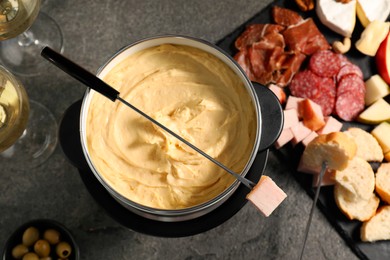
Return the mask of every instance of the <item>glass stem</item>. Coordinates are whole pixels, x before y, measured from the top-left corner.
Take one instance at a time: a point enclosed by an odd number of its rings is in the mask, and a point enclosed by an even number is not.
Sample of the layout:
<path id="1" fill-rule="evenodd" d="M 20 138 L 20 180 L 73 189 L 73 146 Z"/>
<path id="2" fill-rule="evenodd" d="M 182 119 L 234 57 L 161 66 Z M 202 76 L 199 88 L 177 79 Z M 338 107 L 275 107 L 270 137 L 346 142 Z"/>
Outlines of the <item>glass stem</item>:
<path id="1" fill-rule="evenodd" d="M 29 30 L 27 30 L 18 36 L 18 42 L 19 46 L 23 47 L 27 47 L 33 44 L 37 44 L 37 40 L 35 38 L 33 33 Z"/>

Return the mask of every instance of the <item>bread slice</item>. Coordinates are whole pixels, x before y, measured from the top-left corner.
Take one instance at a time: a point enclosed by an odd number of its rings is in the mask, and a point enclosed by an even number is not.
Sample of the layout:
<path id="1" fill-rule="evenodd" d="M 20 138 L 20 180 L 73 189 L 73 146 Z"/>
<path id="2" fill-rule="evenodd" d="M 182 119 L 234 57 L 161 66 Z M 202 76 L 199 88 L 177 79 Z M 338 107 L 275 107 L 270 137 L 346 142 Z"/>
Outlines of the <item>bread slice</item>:
<path id="1" fill-rule="evenodd" d="M 390 205 L 385 205 L 387 206 L 382 206 L 372 218 L 366 222 L 362 223 L 360 235 L 362 241 L 372 242 L 380 240 L 390 240 Z"/>
<path id="2" fill-rule="evenodd" d="M 382 149 L 379 144 L 375 137 L 373 136 L 368 132 L 363 130 L 363 129 L 355 127 L 353 127 L 348 129 L 348 130 L 344 132 L 352 138 L 353 138 L 357 146 L 357 150 L 356 155 L 368 161 L 378 162 L 382 161 L 384 157 Z"/>
<path id="3" fill-rule="evenodd" d="M 370 198 L 366 200 L 359 197 L 355 194 L 352 193 L 341 185 L 336 183 L 334 187 L 334 195 L 335 201 L 337 205 L 342 212 L 348 219 L 353 220 L 355 219 L 361 221 L 366 221 L 373 217 L 375 214 L 380 202 L 379 198 L 373 193 L 371 193 Z"/>
<path id="4" fill-rule="evenodd" d="M 302 166 L 306 168 L 313 169 L 321 167 L 322 163 L 326 161 L 328 165 L 328 168 L 336 170 L 342 170 L 346 168 L 349 160 L 355 156 L 357 147 L 353 139 L 349 137 L 345 134 L 341 132 L 334 132 L 324 135 L 319 135 L 308 144 L 305 149 L 301 158 Z"/>
<path id="5" fill-rule="evenodd" d="M 375 189 L 378 194 L 383 201 L 389 204 L 390 204 L 390 163 L 382 163 L 380 167 L 379 167 L 375 176 L 376 178 L 375 185 Z"/>
<path id="6" fill-rule="evenodd" d="M 334 180 L 341 186 L 342 186 L 351 193 L 364 200 L 368 200 L 372 195 L 374 191 L 375 187 L 375 175 L 372 169 L 370 164 L 365 160 L 359 157 L 355 156 L 352 160 L 349 161 L 347 168 L 341 171 L 335 171 L 334 176 Z"/>

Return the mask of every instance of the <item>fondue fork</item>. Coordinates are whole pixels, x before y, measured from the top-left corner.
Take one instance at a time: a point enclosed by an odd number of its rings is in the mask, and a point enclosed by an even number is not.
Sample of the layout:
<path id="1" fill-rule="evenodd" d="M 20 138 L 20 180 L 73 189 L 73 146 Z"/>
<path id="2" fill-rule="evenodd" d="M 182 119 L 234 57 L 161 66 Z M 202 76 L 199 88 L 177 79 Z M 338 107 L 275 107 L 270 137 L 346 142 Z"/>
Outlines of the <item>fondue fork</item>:
<path id="1" fill-rule="evenodd" d="M 236 173 L 223 164 L 212 157 L 174 132 L 165 126 L 149 116 L 139 109 L 120 97 L 120 93 L 96 76 L 62 55 L 48 47 L 44 47 L 41 53 L 42 56 L 56 66 L 74 78 L 103 95 L 114 102 L 118 100 L 122 103 L 130 108 L 167 132 L 194 150 L 233 176 L 251 190 L 257 185 L 250 180 Z"/>

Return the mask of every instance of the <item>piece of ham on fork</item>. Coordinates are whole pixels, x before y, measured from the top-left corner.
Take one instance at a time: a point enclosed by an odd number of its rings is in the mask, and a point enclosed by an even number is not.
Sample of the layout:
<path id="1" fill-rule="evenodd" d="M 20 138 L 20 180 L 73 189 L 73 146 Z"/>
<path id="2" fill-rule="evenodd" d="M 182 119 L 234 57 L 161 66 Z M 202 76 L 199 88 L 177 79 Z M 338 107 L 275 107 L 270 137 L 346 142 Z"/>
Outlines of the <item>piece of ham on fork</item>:
<path id="1" fill-rule="evenodd" d="M 266 217 L 270 216 L 273 211 L 278 207 L 287 196 L 282 189 L 280 189 L 270 177 L 263 175 L 260 179 L 258 183 L 247 196 L 247 199 L 253 203 L 260 211 Z"/>

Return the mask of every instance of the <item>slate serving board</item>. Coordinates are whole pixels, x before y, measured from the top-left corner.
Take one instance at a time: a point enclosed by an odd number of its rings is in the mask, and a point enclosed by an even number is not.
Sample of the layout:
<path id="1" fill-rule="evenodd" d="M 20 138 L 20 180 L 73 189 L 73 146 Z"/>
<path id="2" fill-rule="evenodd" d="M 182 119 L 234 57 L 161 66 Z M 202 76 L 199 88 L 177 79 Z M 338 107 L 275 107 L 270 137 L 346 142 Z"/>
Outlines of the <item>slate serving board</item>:
<path id="1" fill-rule="evenodd" d="M 368 259 L 375 260 L 390 259 L 390 241 L 382 241 L 373 243 L 361 242 L 360 237 L 360 230 L 361 222 L 348 220 L 340 211 L 336 206 L 333 195 L 333 186 L 328 186 L 321 189 L 319 200 L 317 205 L 330 222 L 360 259 Z M 221 48 L 230 55 L 234 56 L 237 51 L 234 46 L 234 41 L 245 29 L 247 25 L 257 23 L 272 23 L 271 10 L 274 5 L 288 8 L 297 11 L 304 17 L 312 17 L 320 30 L 325 36 L 330 44 L 336 40 L 342 40 L 342 36 L 338 35 L 322 25 L 316 16 L 315 11 L 304 13 L 300 12 L 293 0 L 276 0 L 251 18 L 228 35 L 216 43 Z M 302 173 L 296 171 L 300 156 L 303 150 L 302 146 L 293 148 L 290 144 L 279 150 L 271 149 L 271 152 L 276 154 L 281 163 L 289 163 L 291 167 L 291 172 L 302 187 L 313 199 L 315 191 L 312 187 L 312 176 Z M 350 61 L 359 66 L 363 70 L 364 79 L 368 79 L 372 75 L 377 73 L 374 58 L 362 54 L 353 47 L 346 55 Z M 356 42 L 364 28 L 357 19 L 355 29 L 352 38 L 352 43 Z M 371 130 L 373 126 L 356 123 L 345 123 L 343 125 L 343 130 L 355 125 L 365 130 Z"/>

